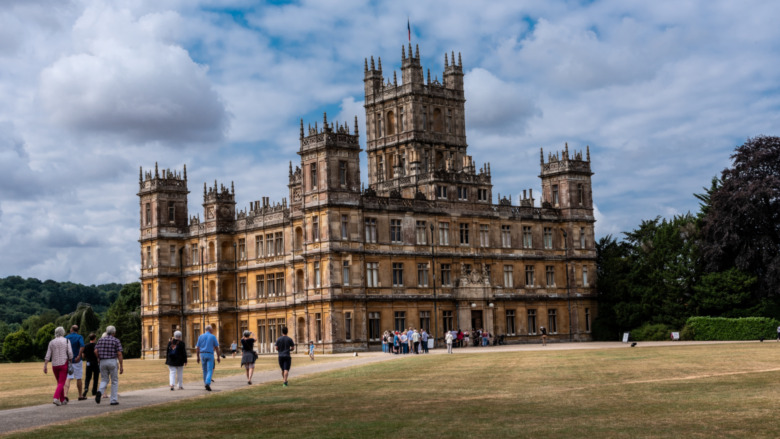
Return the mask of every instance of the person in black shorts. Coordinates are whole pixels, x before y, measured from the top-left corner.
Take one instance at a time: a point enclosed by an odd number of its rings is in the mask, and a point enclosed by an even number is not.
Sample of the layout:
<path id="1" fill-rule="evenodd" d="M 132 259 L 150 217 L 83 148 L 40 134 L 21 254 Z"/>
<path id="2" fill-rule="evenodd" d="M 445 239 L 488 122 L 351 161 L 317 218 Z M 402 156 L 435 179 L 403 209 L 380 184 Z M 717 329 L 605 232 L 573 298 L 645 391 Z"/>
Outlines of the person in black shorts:
<path id="1" fill-rule="evenodd" d="M 282 328 L 282 336 L 278 338 L 275 343 L 275 347 L 278 352 L 278 359 L 282 374 L 284 387 L 288 387 L 288 377 L 291 364 L 291 351 L 295 348 L 295 344 L 291 338 L 287 336 L 288 332 L 288 328 L 286 326 Z"/>

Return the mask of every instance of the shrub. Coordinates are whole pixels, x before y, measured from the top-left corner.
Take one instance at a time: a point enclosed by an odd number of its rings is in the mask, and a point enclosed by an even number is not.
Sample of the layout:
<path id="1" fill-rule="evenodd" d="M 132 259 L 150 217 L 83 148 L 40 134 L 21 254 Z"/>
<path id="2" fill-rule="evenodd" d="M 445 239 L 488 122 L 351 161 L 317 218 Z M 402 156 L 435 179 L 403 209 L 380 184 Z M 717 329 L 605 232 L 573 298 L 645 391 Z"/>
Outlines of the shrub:
<path id="1" fill-rule="evenodd" d="M 671 331 L 675 330 L 671 327 L 664 324 L 651 324 L 647 323 L 631 331 L 631 339 L 635 341 L 663 341 L 670 340 Z"/>
<path id="2" fill-rule="evenodd" d="M 5 338 L 3 345 L 3 355 L 8 361 L 15 362 L 26 360 L 33 356 L 35 351 L 33 341 L 27 332 L 22 329 L 18 331 L 10 334 Z"/>
<path id="3" fill-rule="evenodd" d="M 780 321 L 771 318 L 761 317 L 728 318 L 718 317 L 692 317 L 687 320 L 686 325 L 694 340 L 755 340 L 763 337 L 766 339 L 773 339 L 776 335 L 776 328 L 780 325 Z"/>
<path id="4" fill-rule="evenodd" d="M 55 328 L 54 323 L 48 323 L 39 329 L 36 334 L 35 343 L 35 355 L 39 358 L 43 359 L 47 351 L 50 340 L 54 338 L 54 332 Z"/>

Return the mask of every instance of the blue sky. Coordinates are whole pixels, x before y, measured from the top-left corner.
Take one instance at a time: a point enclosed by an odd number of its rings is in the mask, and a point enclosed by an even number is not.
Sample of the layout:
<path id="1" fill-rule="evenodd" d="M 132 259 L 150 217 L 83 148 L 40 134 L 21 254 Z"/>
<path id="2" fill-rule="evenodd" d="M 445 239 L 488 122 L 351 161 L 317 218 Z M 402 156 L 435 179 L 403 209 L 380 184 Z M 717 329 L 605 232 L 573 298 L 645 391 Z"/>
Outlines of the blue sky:
<path id="1" fill-rule="evenodd" d="M 780 27 L 776 26 L 780 5 L 762 1 L 596 2 L 510 1 L 331 1 L 280 2 L 172 0 L 109 2 L 90 0 L 6 0 L 0 10 L 0 241 L 0 274 L 91 283 L 135 281 L 139 269 L 137 180 L 139 166 L 181 169 L 186 162 L 190 186 L 190 215 L 199 213 L 203 181 L 235 182 L 239 209 L 266 195 L 277 202 L 286 196 L 288 162 L 297 160 L 299 118 L 311 124 L 327 110 L 329 119 L 352 122 L 357 115 L 364 133 L 363 59 L 381 56 L 386 78 L 400 68 L 401 46 L 407 44 L 406 21 L 411 19 L 413 44 L 419 44 L 423 66 L 441 79 L 445 52 L 461 53 L 465 72 L 468 149 L 478 165 L 490 162 L 495 192 L 516 197 L 526 188 L 539 189 L 539 149 L 591 149 L 598 236 L 632 230 L 644 219 L 696 211 L 699 205 L 693 196 L 728 164 L 733 147 L 758 134 L 777 135 L 780 122 Z"/>

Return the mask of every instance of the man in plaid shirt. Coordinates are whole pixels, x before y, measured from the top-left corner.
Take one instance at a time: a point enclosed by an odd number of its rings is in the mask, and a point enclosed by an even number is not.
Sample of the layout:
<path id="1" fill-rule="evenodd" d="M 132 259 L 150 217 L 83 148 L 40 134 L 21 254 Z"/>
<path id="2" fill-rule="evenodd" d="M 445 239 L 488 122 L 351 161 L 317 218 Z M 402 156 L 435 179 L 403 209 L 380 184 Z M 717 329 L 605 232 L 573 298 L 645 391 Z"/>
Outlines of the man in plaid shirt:
<path id="1" fill-rule="evenodd" d="M 98 358 L 100 366 L 101 380 L 99 388 L 95 399 L 96 403 L 100 403 L 103 392 L 105 392 L 110 376 L 111 382 L 111 405 L 118 405 L 118 378 L 117 369 L 119 374 L 123 374 L 123 367 L 122 346 L 120 341 L 115 337 L 116 329 L 113 325 L 106 328 L 106 336 L 99 339 L 95 346 L 95 353 Z"/>

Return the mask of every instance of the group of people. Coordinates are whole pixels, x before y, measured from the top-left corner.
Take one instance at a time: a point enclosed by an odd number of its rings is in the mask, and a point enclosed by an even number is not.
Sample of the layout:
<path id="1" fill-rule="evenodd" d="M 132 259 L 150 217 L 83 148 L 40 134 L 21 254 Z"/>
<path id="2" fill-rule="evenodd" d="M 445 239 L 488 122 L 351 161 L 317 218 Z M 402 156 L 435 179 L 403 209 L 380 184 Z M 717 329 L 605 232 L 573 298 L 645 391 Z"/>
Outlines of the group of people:
<path id="1" fill-rule="evenodd" d="M 428 333 L 425 329 L 418 330 L 410 327 L 408 330 L 400 331 L 385 331 L 382 338 L 382 346 L 383 352 L 394 354 L 410 354 L 408 353 L 419 354 L 428 353 L 428 341 L 430 337 Z"/>
<path id="2" fill-rule="evenodd" d="M 86 400 L 91 380 L 92 384 L 91 394 L 95 397 L 95 401 L 99 404 L 110 380 L 111 384 L 111 405 L 118 405 L 118 375 L 123 373 L 122 343 L 115 337 L 116 331 L 115 327 L 109 325 L 102 337 L 98 341 L 96 334 L 92 333 L 88 335 L 89 343 L 85 343 L 84 338 L 78 333 L 79 325 L 73 325 L 70 329 L 70 333 L 66 336 L 64 327 L 57 327 L 54 332 L 54 338 L 49 342 L 44 361 L 43 373 L 48 374 L 48 363 L 52 362 L 52 371 L 57 383 L 52 403 L 58 406 L 66 405 L 69 401 L 68 395 L 72 379 L 77 381 L 78 400 Z M 86 363 L 86 383 L 82 379 L 84 373 L 84 363 Z M 100 382 L 98 387 L 98 376 L 100 376 Z"/>

